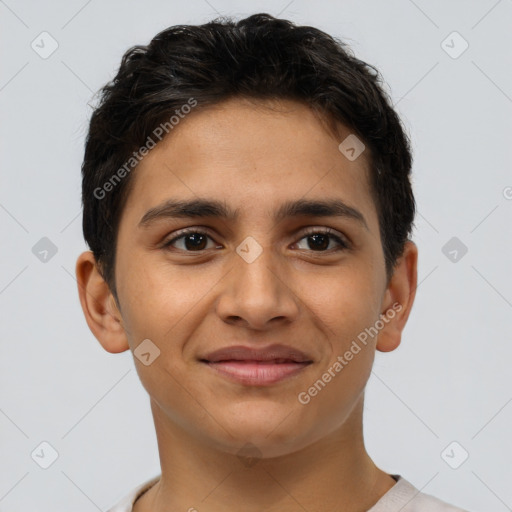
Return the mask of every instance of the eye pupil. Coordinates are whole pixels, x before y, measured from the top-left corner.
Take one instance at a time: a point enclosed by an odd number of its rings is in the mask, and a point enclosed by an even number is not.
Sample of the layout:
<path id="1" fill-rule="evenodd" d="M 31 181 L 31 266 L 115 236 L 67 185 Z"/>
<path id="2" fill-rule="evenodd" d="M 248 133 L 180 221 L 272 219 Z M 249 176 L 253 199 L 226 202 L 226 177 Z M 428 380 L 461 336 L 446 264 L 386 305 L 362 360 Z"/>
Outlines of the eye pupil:
<path id="1" fill-rule="evenodd" d="M 206 238 L 205 235 L 198 233 L 193 233 L 188 235 L 187 235 L 184 240 L 185 240 L 185 246 L 189 249 L 193 248 L 194 249 L 204 249 L 204 247 L 200 245 L 205 242 Z M 191 240 L 193 240 L 192 245 L 188 244 L 187 242 Z"/>
<path id="2" fill-rule="evenodd" d="M 313 234 L 308 237 L 310 240 L 313 239 L 315 244 L 319 241 L 319 239 L 324 242 L 319 245 L 315 245 L 312 247 L 310 243 L 308 241 L 308 246 L 312 249 L 325 249 L 328 247 L 329 243 L 329 238 L 327 235 L 323 234 Z"/>

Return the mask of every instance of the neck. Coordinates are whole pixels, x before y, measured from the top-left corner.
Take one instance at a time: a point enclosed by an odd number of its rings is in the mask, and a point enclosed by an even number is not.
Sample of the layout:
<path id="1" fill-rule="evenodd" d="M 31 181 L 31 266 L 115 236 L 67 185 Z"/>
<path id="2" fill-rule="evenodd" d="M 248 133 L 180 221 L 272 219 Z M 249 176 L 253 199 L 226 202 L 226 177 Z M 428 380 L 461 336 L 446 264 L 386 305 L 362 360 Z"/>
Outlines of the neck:
<path id="1" fill-rule="evenodd" d="M 370 509 L 396 482 L 392 477 L 376 467 L 365 450 L 362 433 L 362 399 L 343 426 L 301 450 L 282 456 L 272 458 L 250 459 L 227 453 L 204 443 L 164 417 L 159 407 L 152 402 L 162 470 L 160 480 L 137 500 L 133 512 L 162 512 L 172 510 L 223 512 L 242 510 L 249 512 L 295 512 L 307 510 L 324 510 L 353 512 Z"/>

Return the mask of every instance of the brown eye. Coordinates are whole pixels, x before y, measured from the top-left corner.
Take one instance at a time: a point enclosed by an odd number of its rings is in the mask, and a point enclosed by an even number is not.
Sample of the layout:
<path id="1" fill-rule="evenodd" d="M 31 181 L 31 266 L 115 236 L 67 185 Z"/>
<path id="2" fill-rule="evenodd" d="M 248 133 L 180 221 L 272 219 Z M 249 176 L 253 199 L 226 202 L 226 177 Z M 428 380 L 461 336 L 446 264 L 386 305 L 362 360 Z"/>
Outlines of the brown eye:
<path id="1" fill-rule="evenodd" d="M 186 252 L 197 252 L 205 250 L 212 247 L 207 247 L 208 239 L 213 241 L 207 233 L 195 230 L 188 230 L 164 243 L 163 247 L 167 249 L 171 247 Z M 178 243 L 178 246 L 174 245 Z M 214 243 L 214 247 L 217 247 Z"/>
<path id="2" fill-rule="evenodd" d="M 328 248 L 329 244 L 329 236 L 328 236 L 324 234 L 317 234 L 313 235 L 309 235 L 307 238 L 308 238 L 308 242 L 309 248 L 313 249 L 317 249 L 324 250 Z"/>
<path id="3" fill-rule="evenodd" d="M 317 252 L 325 252 L 331 250 L 340 250 L 348 248 L 348 244 L 340 237 L 329 231 L 316 230 L 306 234 L 301 240 L 307 239 L 307 247 L 299 247 L 299 249 L 308 249 Z M 334 241 L 337 245 L 337 249 L 335 244 L 334 247 L 329 247 L 331 242 Z"/>

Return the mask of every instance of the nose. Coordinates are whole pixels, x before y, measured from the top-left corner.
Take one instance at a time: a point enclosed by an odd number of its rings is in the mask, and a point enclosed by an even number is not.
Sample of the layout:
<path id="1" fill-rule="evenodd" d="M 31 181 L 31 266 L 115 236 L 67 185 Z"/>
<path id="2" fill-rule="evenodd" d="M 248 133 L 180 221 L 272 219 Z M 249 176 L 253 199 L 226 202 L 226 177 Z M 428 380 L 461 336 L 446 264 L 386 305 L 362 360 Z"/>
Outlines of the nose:
<path id="1" fill-rule="evenodd" d="M 216 306 L 218 316 L 225 322 L 233 325 L 237 325 L 255 330 L 266 330 L 275 327 L 279 324 L 285 324 L 293 322 L 298 316 L 300 311 L 298 298 L 293 291 L 293 287 L 289 277 L 283 265 L 278 263 L 270 248 L 265 248 L 259 256 L 252 262 L 248 262 L 237 254 L 234 255 L 233 267 L 224 280 Z"/>

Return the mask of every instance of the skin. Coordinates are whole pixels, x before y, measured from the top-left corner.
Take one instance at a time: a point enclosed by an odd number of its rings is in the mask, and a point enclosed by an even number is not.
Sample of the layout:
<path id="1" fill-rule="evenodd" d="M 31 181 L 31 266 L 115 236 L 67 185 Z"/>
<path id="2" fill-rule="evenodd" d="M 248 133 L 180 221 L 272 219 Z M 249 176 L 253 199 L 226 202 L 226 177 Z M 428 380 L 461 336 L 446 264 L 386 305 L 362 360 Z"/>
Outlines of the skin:
<path id="1" fill-rule="evenodd" d="M 374 464 L 364 448 L 362 421 L 364 393 L 376 350 L 387 352 L 396 349 L 413 304 L 417 282 L 417 247 L 408 241 L 389 282 L 386 277 L 377 211 L 370 194 L 366 153 L 350 162 L 337 147 L 351 131 L 340 125 L 340 136 L 336 138 L 307 106 L 294 101 L 267 102 L 232 99 L 208 109 L 193 111 L 141 161 L 133 175 L 134 182 L 119 227 L 115 278 L 119 301 L 117 305 L 89 250 L 79 256 L 76 267 L 80 300 L 89 328 L 107 352 L 116 353 L 134 349 L 147 338 L 160 349 L 160 354 L 148 367 L 134 357 L 139 378 L 150 397 L 162 470 L 162 479 L 134 503 L 135 512 L 193 510 L 213 512 L 242 510 L 250 512 L 368 511 L 396 482 Z M 243 386 L 219 375 L 197 359 L 218 348 L 238 344 L 260 347 L 274 343 L 288 344 L 308 354 L 314 362 L 297 375 L 268 387 Z M 146 211 L 172 197 L 180 199 L 214 198 L 239 211 L 240 219 L 192 218 L 161 219 L 144 230 L 137 226 Z M 351 218 L 302 216 L 274 222 L 271 215 L 284 201 L 302 199 L 340 199 L 363 214 L 367 227 Z M 298 393 L 308 390 L 349 347 L 354 339 L 398 303 L 401 309 L 306 406 L 298 402 Z M 336 251 L 339 246 L 332 238 L 327 249 L 319 249 L 303 232 L 313 226 L 317 233 L 329 228 L 349 241 L 349 248 Z M 200 253 L 183 237 L 166 249 L 161 245 L 187 226 L 209 234 Z M 235 248 L 248 236 L 254 237 L 264 252 L 250 264 L 238 255 Z M 240 456 L 247 442 L 256 447 L 257 458 L 250 464 Z"/>

